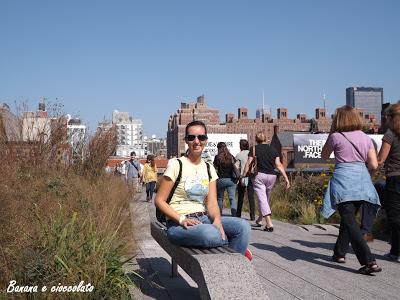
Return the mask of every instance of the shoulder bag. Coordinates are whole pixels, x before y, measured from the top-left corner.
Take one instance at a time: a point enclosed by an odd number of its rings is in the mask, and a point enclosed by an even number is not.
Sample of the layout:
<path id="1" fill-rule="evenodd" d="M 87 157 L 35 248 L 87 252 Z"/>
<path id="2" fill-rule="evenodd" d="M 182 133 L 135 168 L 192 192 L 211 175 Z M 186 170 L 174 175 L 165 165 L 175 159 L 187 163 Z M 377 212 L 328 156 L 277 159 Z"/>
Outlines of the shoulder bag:
<path id="1" fill-rule="evenodd" d="M 231 177 L 232 181 L 236 184 L 238 183 L 241 177 L 241 175 L 240 168 L 237 167 L 235 158 L 232 155 L 232 170 Z"/>
<path id="2" fill-rule="evenodd" d="M 249 167 L 249 171 L 245 174 L 244 173 L 244 177 L 246 177 L 251 176 L 249 175 L 256 176 L 258 173 L 257 162 L 257 158 L 255 148 L 255 146 L 253 146 L 253 159 Z"/>
<path id="3" fill-rule="evenodd" d="M 364 162 L 366 165 L 367 167 L 367 163 L 365 159 L 361 153 L 351 140 L 346 137 L 342 132 L 338 132 L 344 137 L 345 137 L 346 140 L 353 146 L 356 151 L 364 161 Z"/>

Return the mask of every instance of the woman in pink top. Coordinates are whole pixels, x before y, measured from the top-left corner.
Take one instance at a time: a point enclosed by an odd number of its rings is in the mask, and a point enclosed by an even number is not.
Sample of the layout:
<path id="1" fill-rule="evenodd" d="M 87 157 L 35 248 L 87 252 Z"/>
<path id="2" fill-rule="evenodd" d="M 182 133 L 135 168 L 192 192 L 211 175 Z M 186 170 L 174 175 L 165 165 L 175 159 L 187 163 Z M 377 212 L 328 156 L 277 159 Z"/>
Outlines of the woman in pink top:
<path id="1" fill-rule="evenodd" d="M 325 159 L 329 158 L 333 151 L 335 155 L 335 169 L 325 194 L 322 210 L 323 216 L 327 218 L 333 214 L 337 208 L 341 217 L 340 230 L 334 250 L 333 261 L 340 263 L 345 263 L 345 257 L 350 242 L 359 262 L 362 267 L 358 270 L 362 274 L 370 274 L 374 272 L 379 272 L 382 270 L 377 264 L 366 242 L 363 238 L 361 231 L 356 221 L 355 215 L 362 205 L 369 206 L 377 210 L 380 205 L 379 198 L 370 178 L 369 170 L 374 170 L 378 167 L 376 152 L 371 139 L 364 133 L 360 130 L 362 126 L 360 118 L 354 109 L 348 106 L 344 106 L 337 109 L 334 116 L 330 133 L 326 142 L 323 148 L 321 156 Z"/>

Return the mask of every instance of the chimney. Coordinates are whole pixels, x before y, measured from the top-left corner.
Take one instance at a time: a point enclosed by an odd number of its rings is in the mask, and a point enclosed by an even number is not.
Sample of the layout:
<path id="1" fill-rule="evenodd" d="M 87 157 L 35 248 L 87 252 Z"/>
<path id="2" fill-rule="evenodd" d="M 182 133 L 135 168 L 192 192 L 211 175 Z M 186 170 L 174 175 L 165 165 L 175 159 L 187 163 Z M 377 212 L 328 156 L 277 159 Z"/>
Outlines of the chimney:
<path id="1" fill-rule="evenodd" d="M 278 119 L 287 119 L 288 115 L 288 109 L 286 108 L 278 108 L 277 111 L 277 115 Z"/>
<path id="2" fill-rule="evenodd" d="M 327 118 L 326 113 L 326 109 L 324 108 L 318 108 L 315 110 L 316 116 L 315 115 L 316 119 L 325 119 Z"/>
<path id="3" fill-rule="evenodd" d="M 247 119 L 248 115 L 247 116 L 248 110 L 249 109 L 245 108 L 241 107 L 243 108 L 238 108 L 238 117 L 239 121 L 241 119 Z"/>
<path id="4" fill-rule="evenodd" d="M 44 102 L 39 102 L 38 111 L 36 113 L 36 117 L 41 118 L 46 118 L 47 116 L 47 112 L 45 108 L 45 102 L 43 101 Z"/>
<path id="5" fill-rule="evenodd" d="M 45 103 L 43 102 L 39 102 L 39 105 L 38 110 L 41 111 L 46 111 L 45 107 Z"/>
<path id="6" fill-rule="evenodd" d="M 227 113 L 225 117 L 225 122 L 228 123 L 233 123 L 234 115 L 231 113 Z"/>

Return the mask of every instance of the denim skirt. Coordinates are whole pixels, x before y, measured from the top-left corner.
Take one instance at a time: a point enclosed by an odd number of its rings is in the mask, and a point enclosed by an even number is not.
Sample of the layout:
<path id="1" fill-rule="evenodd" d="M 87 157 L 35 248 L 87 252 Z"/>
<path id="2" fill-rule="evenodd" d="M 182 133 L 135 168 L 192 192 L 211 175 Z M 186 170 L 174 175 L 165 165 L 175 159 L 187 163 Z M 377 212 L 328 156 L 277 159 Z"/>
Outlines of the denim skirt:
<path id="1" fill-rule="evenodd" d="M 340 163 L 335 165 L 335 169 L 324 196 L 323 205 L 321 209 L 321 213 L 325 218 L 329 218 L 336 210 L 337 205 L 343 202 L 350 201 L 365 201 L 373 204 L 377 212 L 380 206 L 380 201 L 376 190 L 373 185 L 371 177 L 364 162 L 351 162 L 349 163 Z"/>

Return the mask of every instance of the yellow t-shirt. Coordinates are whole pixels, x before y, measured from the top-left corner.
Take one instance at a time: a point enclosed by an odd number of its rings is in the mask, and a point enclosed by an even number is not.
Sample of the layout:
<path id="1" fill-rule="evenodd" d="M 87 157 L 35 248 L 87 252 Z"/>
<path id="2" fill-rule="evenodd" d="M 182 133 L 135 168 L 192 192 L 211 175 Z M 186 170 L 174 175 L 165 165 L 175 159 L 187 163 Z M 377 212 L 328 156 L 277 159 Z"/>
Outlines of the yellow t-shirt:
<path id="1" fill-rule="evenodd" d="M 146 183 L 152 182 L 153 181 L 157 181 L 157 167 L 155 166 L 154 170 L 149 163 L 147 163 L 144 165 L 143 172 L 143 181 Z"/>
<path id="2" fill-rule="evenodd" d="M 208 194 L 209 186 L 209 180 L 206 163 L 202 160 L 199 165 L 193 165 L 185 156 L 178 159 L 180 159 L 182 163 L 182 175 L 179 183 L 169 204 L 177 213 L 182 215 L 197 212 L 204 212 L 205 208 L 204 201 Z M 175 183 L 179 173 L 179 163 L 176 159 L 172 159 L 169 163 L 164 175 L 170 178 Z M 211 182 L 217 180 L 218 177 L 213 165 L 210 165 Z"/>

